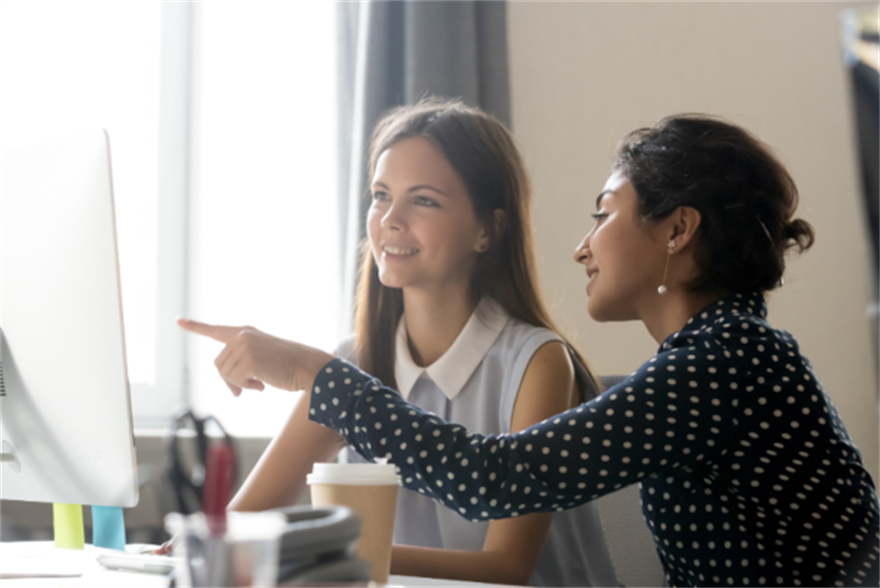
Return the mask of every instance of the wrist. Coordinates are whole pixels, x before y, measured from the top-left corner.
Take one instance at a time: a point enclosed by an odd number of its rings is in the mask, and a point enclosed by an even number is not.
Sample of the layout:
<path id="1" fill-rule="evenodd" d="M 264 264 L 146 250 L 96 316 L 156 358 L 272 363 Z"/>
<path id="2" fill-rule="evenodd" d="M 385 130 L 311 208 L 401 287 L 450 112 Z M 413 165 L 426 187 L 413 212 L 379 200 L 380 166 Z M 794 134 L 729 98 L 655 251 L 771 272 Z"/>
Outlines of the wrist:
<path id="1" fill-rule="evenodd" d="M 297 382 L 293 389 L 309 391 L 314 387 L 314 382 L 320 371 L 324 366 L 336 357 L 319 349 L 307 348 L 298 366 L 297 375 Z"/>

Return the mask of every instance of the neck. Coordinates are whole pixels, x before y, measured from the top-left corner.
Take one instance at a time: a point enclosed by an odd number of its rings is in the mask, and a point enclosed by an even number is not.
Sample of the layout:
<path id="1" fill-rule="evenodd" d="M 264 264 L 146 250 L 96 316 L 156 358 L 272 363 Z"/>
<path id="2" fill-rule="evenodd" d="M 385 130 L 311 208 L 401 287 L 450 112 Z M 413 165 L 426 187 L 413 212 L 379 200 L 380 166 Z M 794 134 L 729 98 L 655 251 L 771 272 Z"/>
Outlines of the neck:
<path id="1" fill-rule="evenodd" d="M 721 299 L 723 295 L 716 293 L 707 293 L 669 292 L 664 296 L 657 294 L 657 299 L 648 310 L 642 313 L 641 319 L 651 335 L 659 345 L 670 335 L 681 330 L 690 318 L 708 305 Z"/>
<path id="2" fill-rule="evenodd" d="M 404 309 L 410 352 L 416 364 L 423 367 L 429 366 L 439 359 L 452 345 L 471 316 L 479 301 L 470 295 L 469 287 L 459 288 L 450 289 L 446 288 L 435 290 L 403 289 Z"/>

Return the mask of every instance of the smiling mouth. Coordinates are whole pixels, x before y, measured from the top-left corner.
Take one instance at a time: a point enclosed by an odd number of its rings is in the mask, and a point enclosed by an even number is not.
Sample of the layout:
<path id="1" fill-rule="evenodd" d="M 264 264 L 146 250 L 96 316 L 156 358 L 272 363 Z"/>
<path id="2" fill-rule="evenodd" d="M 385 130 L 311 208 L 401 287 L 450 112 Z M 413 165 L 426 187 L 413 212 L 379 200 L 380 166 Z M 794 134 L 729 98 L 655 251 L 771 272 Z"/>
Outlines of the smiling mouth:
<path id="1" fill-rule="evenodd" d="M 597 269 L 588 269 L 587 271 L 587 275 L 588 279 L 592 280 L 599 272 L 599 270 Z"/>
<path id="2" fill-rule="evenodd" d="M 402 256 L 413 255 L 419 252 L 418 248 L 397 247 L 385 245 L 383 248 L 383 253 L 389 254 L 397 256 Z"/>

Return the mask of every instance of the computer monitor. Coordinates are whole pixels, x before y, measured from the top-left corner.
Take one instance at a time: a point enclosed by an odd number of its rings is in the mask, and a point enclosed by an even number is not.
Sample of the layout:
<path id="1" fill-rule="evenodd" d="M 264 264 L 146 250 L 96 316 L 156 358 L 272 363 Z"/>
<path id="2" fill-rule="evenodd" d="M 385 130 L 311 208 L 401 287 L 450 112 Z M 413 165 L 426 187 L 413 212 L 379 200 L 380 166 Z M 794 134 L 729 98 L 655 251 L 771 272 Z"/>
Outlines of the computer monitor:
<path id="1" fill-rule="evenodd" d="M 4 153 L 0 161 L 0 328 L 2 332 L 0 388 L 0 436 L 4 463 L 0 464 L 0 498 L 36 502 L 131 507 L 138 502 L 136 462 L 125 349 L 108 135 L 98 130 Z"/>

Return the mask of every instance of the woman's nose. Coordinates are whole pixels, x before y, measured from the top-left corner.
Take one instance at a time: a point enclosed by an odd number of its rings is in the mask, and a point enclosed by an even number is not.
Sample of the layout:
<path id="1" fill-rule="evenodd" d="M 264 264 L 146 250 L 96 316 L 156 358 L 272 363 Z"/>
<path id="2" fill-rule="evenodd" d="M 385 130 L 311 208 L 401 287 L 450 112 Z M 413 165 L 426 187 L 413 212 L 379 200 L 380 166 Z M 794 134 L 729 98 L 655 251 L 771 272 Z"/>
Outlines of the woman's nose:
<path id="1" fill-rule="evenodd" d="M 386 211 L 382 217 L 380 223 L 383 228 L 394 230 L 401 230 L 405 224 L 399 206 L 392 204 Z"/>
<path id="2" fill-rule="evenodd" d="M 591 232 L 587 234 L 575 249 L 573 258 L 575 262 L 580 263 L 585 263 L 589 259 L 590 255 L 589 243 L 592 230 Z"/>

